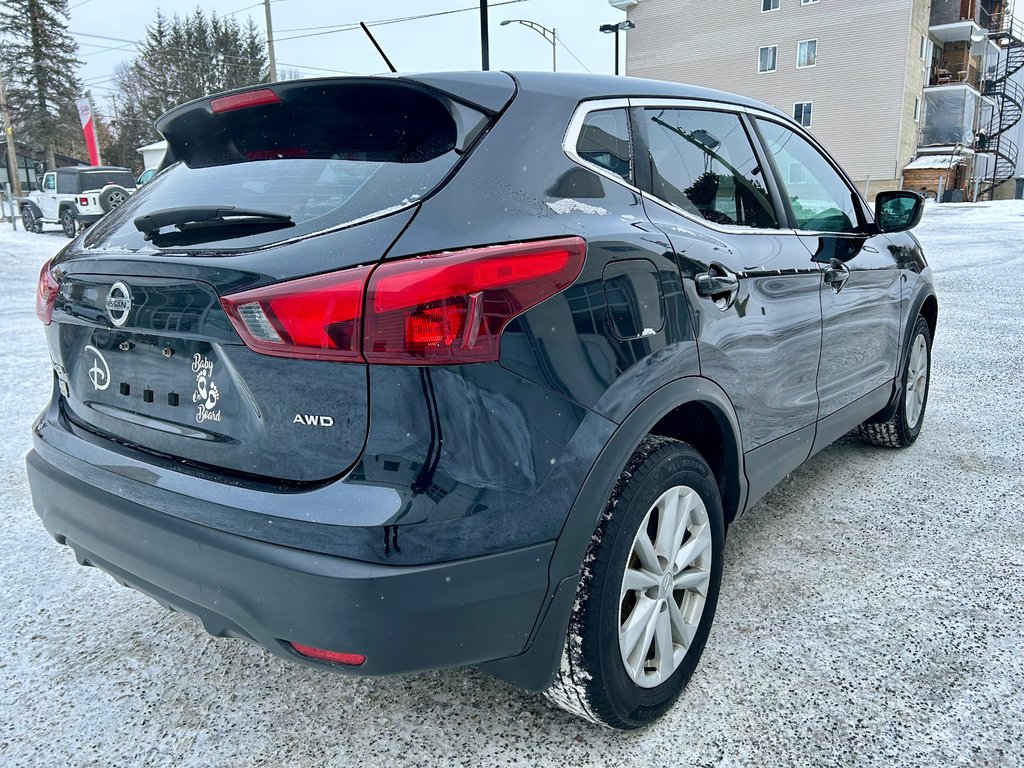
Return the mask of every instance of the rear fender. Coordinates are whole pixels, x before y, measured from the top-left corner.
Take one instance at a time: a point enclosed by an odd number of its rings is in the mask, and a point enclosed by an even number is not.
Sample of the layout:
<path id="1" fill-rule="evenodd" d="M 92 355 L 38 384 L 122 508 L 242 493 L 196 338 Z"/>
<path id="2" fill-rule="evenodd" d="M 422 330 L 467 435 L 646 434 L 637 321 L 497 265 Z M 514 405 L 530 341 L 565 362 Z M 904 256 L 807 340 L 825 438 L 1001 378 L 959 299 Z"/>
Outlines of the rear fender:
<path id="1" fill-rule="evenodd" d="M 528 690 L 541 691 L 550 686 L 559 665 L 583 560 L 618 477 L 641 441 L 663 418 L 681 405 L 696 402 L 707 406 L 715 416 L 726 438 L 727 469 L 733 476 L 730 482 L 736 482 L 740 509 L 744 508 L 749 486 L 744 475 L 738 423 L 733 408 L 724 391 L 711 381 L 700 377 L 688 377 L 670 382 L 654 392 L 633 409 L 610 438 L 588 475 L 570 511 L 554 551 L 549 569 L 549 584 L 553 585 L 547 608 L 534 631 L 528 649 L 518 656 L 481 664 L 481 669 Z"/>

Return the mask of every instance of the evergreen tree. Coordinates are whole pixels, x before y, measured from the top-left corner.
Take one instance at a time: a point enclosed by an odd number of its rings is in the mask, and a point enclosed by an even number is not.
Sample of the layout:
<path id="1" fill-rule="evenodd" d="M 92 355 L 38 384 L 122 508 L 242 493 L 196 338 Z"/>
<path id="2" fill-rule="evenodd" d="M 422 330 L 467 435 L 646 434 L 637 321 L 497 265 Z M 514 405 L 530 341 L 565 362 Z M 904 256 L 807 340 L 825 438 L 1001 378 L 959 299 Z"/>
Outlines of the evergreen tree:
<path id="1" fill-rule="evenodd" d="M 136 148 L 159 139 L 153 124 L 160 115 L 176 105 L 218 92 L 266 82 L 268 76 L 266 51 L 264 38 L 250 17 L 244 26 L 232 17 L 207 16 L 200 8 L 183 18 L 176 15 L 169 17 L 158 11 L 154 20 L 148 27 L 136 58 L 117 67 L 112 87 L 115 93 L 111 98 L 110 135 L 104 143 L 103 156 L 109 162 L 135 169 L 141 164 Z"/>
<path id="2" fill-rule="evenodd" d="M 202 10 L 198 9 L 182 19 L 176 15 L 169 19 L 158 12 L 155 21 L 149 26 L 138 57 L 133 63 L 144 94 L 139 103 L 144 116 L 154 120 L 175 105 L 214 93 L 264 82 L 267 78 L 267 62 L 264 40 L 250 18 L 244 27 L 232 17 L 206 16 Z"/>
<path id="3" fill-rule="evenodd" d="M 7 88 L 14 126 L 20 141 L 45 152 L 48 168 L 55 167 L 54 151 L 76 152 L 83 147 L 79 117 L 74 101 L 82 93 L 77 71 L 80 64 L 77 44 L 68 31 L 68 0 L 5 0 L 0 6 L 0 38 L 5 39 L 0 54 L 0 63 L 7 78 Z"/>

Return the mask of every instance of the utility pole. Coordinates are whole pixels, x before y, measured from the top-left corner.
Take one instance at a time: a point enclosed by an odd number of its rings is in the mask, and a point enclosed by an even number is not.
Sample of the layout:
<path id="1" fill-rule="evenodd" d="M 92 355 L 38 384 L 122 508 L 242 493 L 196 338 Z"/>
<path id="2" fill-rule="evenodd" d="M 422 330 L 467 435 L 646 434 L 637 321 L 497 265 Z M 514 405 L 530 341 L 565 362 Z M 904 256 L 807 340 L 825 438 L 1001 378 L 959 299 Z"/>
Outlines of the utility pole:
<path id="1" fill-rule="evenodd" d="M 21 196 L 22 192 L 20 184 L 19 171 L 16 149 L 13 136 L 12 120 L 6 98 L 6 90 L 2 72 L 0 72 L 0 116 L 2 116 L 8 156 L 7 166 L 9 179 L 11 186 L 11 192 L 13 196 Z"/>
<path id="2" fill-rule="evenodd" d="M 264 0 L 265 15 L 269 65 L 269 82 L 277 82 L 277 77 L 275 56 L 273 34 L 271 8 L 271 0 Z"/>
<path id="3" fill-rule="evenodd" d="M 488 18 L 488 5 L 487 0 L 480 0 L 480 27 L 481 41 L 482 71 L 489 71 L 489 41 Z"/>

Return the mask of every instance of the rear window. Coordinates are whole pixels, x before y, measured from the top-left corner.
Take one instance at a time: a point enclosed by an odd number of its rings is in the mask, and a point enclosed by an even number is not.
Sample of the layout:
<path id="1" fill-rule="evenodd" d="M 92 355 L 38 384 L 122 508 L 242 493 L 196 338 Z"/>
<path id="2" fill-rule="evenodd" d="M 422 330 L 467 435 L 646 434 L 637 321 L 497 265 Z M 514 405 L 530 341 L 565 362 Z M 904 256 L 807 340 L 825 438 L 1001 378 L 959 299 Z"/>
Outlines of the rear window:
<path id="1" fill-rule="evenodd" d="M 98 190 L 108 185 L 113 184 L 128 188 L 135 187 L 136 183 L 132 174 L 127 171 L 89 171 L 80 173 L 80 183 L 81 191 Z"/>
<path id="2" fill-rule="evenodd" d="M 458 162 L 459 129 L 446 100 L 413 88 L 393 84 L 309 85 L 281 89 L 281 102 L 213 114 L 201 104 L 162 123 L 175 163 L 151 181 L 86 241 L 89 247 L 238 249 L 263 245 L 372 218 L 409 205 L 433 190 Z M 292 223 L 286 227 L 232 226 L 196 226 L 178 234 L 171 225 L 149 243 L 132 223 L 137 216 L 183 206 L 223 206 L 288 216 Z M 472 113 L 478 122 L 484 115 Z"/>

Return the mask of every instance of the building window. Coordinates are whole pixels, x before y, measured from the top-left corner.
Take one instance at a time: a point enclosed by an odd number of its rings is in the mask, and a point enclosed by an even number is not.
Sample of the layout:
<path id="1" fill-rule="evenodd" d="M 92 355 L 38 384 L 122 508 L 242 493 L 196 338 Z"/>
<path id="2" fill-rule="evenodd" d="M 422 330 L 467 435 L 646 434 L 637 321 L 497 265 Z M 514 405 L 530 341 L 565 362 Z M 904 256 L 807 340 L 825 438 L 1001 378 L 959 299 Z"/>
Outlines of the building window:
<path id="1" fill-rule="evenodd" d="M 792 185 L 805 184 L 807 181 L 806 167 L 798 162 L 790 162 L 788 165 L 787 184 Z"/>
<path id="2" fill-rule="evenodd" d="M 798 42 L 797 68 L 806 68 L 816 66 L 816 57 L 817 39 L 812 39 Z"/>
<path id="3" fill-rule="evenodd" d="M 927 35 L 921 35 L 919 56 L 922 61 L 927 61 L 928 57 L 929 41 Z"/>
<path id="4" fill-rule="evenodd" d="M 921 114 L 921 99 L 916 97 L 914 107 L 914 121 L 919 123 Z"/>
<path id="5" fill-rule="evenodd" d="M 778 10 L 780 7 L 780 0 L 762 0 L 762 12 L 768 12 Z"/>
<path id="6" fill-rule="evenodd" d="M 758 72 L 763 73 L 774 72 L 777 68 L 777 57 L 778 46 L 774 45 L 759 48 L 759 55 Z"/>
<path id="7" fill-rule="evenodd" d="M 795 104 L 793 116 L 795 121 L 804 127 L 810 128 L 812 124 L 812 114 L 813 102 L 801 102 Z"/>
<path id="8" fill-rule="evenodd" d="M 801 0 L 801 6 L 804 6 L 813 4 L 817 4 L 820 0 Z"/>

